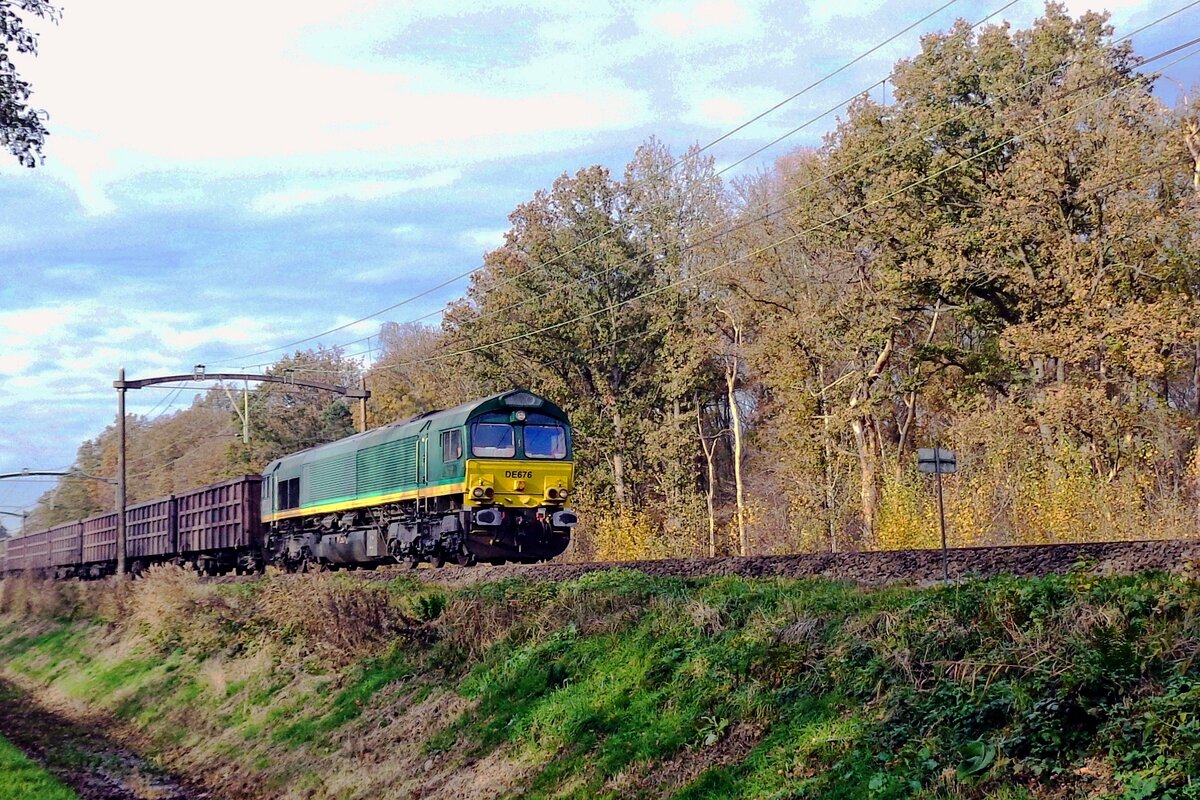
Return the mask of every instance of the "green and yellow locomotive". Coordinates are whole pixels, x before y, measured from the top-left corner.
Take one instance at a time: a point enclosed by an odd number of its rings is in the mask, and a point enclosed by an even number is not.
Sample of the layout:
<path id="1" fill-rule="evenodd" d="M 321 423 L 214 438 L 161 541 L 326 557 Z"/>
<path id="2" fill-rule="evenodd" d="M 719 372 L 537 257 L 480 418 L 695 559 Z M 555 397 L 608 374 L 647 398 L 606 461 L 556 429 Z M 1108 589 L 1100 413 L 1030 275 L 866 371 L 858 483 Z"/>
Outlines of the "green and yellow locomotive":
<path id="1" fill-rule="evenodd" d="M 565 507 L 573 489 L 572 434 L 566 413 L 546 399 L 518 389 L 445 410 L 429 413 L 278 459 L 267 466 L 262 481 L 262 521 L 266 530 L 266 558 L 293 568 L 316 564 L 370 566 L 390 562 L 473 563 L 534 562 L 553 558 L 565 550 L 577 516 Z"/>

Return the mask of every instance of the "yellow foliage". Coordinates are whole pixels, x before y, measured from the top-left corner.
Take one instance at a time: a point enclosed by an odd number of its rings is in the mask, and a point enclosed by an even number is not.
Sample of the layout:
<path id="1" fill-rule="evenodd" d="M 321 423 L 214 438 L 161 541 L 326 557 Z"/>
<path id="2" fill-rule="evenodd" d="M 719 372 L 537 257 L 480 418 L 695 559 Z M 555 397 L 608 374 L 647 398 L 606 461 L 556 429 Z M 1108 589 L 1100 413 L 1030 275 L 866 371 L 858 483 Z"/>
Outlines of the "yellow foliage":
<path id="1" fill-rule="evenodd" d="M 593 509 L 590 526 L 595 558 L 602 561 L 618 561 L 665 557 L 667 553 L 662 535 L 662 527 L 646 511 L 632 510 Z"/>
<path id="2" fill-rule="evenodd" d="M 948 544 L 953 547 L 1010 544 L 1038 544 L 1194 537 L 1197 515 L 1178 496 L 1163 496 L 1155 490 L 1152 470 L 1138 462 L 1113 478 L 1098 473 L 1084 450 L 1062 443 L 1047 456 L 1039 440 L 1006 438 L 981 425 L 973 430 L 963 426 L 947 444 L 959 454 L 959 473 L 943 479 Z M 918 473 L 913 465 L 896 477 L 894 465 L 882 483 L 874 546 L 880 549 L 918 549 L 939 547 L 935 477 Z"/>

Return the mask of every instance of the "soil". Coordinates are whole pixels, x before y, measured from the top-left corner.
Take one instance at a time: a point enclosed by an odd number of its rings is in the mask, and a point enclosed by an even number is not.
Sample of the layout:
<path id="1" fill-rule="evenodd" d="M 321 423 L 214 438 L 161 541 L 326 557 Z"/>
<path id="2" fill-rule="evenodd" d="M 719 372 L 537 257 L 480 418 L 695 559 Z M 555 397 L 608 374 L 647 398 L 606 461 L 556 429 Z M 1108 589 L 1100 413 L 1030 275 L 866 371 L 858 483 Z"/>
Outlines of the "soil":
<path id="1" fill-rule="evenodd" d="M 113 740 L 37 704 L 12 684 L 0 680 L 0 734 L 71 788 L 84 800 L 218 800 L 215 795 L 164 772 Z"/>

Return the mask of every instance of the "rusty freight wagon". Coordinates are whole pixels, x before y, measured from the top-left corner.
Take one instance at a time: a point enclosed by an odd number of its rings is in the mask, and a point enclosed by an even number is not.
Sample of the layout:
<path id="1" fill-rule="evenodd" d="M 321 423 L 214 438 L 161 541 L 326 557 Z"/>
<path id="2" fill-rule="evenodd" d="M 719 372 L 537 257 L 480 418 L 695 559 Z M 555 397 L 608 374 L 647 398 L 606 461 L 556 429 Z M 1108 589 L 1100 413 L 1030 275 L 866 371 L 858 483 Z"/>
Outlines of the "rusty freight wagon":
<path id="1" fill-rule="evenodd" d="M 249 570 L 261 568 L 263 552 L 262 527 L 259 518 L 260 475 L 248 475 L 146 502 L 125 509 L 128 568 L 136 574 L 156 563 L 190 564 L 208 574 L 233 570 Z M 0 559 L 0 574 L 26 573 L 63 578 L 96 578 L 115 573 L 117 557 L 117 514 L 107 513 L 8 540 Z"/>

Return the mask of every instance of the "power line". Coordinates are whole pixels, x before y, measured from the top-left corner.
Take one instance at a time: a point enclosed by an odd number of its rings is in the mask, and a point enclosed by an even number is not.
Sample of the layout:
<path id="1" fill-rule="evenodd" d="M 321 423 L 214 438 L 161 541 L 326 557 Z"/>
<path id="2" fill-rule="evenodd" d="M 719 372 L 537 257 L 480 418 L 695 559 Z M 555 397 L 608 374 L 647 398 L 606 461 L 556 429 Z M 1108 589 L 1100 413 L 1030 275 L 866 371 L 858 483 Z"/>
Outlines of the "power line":
<path id="1" fill-rule="evenodd" d="M 970 115 L 975 109 L 968 108 L 956 116 L 930 126 L 880 150 L 866 155 L 852 163 L 788 192 L 784 197 L 798 196 L 807 189 L 920 137 L 927 133 Z M 854 99 L 895 76 L 894 72 L 864 90 L 851 95 L 766 145 L 715 173 L 719 176 L 832 113 Z M 490 292 L 523 279 L 534 269 L 544 269 L 616 229 L 615 224 L 603 232 L 560 253 L 543 263 L 498 282 L 485 291 Z M 795 207 L 794 204 L 776 209 L 753 219 L 743 221 L 732 227 L 681 247 L 681 254 Z M 1194 0 L 1130 32 L 1116 42 L 1124 42 L 1152 27 L 1199 4 L 1200 0 Z M 1012 95 L 1066 68 L 1066 63 L 1029 80 L 1024 84 L 1001 95 L 997 99 Z M 961 33 L 967 33 L 977 28 L 1015 4 L 1016 0 L 1009 2 L 974 23 Z M 536 302 L 539 298 L 532 297 L 491 312 L 486 316 L 495 316 Z M 593 277 L 610 273 L 634 263 L 647 254 L 641 254 L 598 273 L 593 273 Z M 415 323 L 443 313 L 448 305 L 407 321 Z M 337 345 L 345 347 L 371 340 L 371 335 Z M 574 282 L 556 285 L 550 292 L 558 293 L 571 287 Z M 452 279 L 452 281 L 479 271 L 481 267 Z M 250 366 L 268 366 L 271 361 Z M 1161 53 L 1153 58 L 1160 58 L 1170 53 Z M 364 353 L 356 353 L 349 357 L 357 357 Z M 948 37 L 947 41 L 955 38 L 956 34 Z M 676 160 L 671 168 L 681 162 Z M 1149 63 L 1150 59 L 1141 63 Z"/>
<path id="2" fill-rule="evenodd" d="M 998 150 L 1020 139 L 1100 102 L 1146 79 L 1141 74 L 1096 98 L 1037 125 L 1022 131 L 982 151 L 916 180 L 883 196 L 836 216 L 709 268 L 601 308 L 563 321 L 492 342 L 426 358 L 390 365 L 386 368 L 392 369 L 437 361 L 470 354 L 551 331 L 607 313 L 637 301 L 655 296 L 675 287 L 689 283 L 716 271 L 765 252 L 887 201 L 897 196 Z M 1147 62 L 1200 43 L 1200 37 L 1156 55 Z M 1167 65 L 1166 69 L 1196 54 L 1199 50 L 1185 55 Z"/>
<path id="3" fill-rule="evenodd" d="M 656 174 L 655 177 L 669 173 L 682 164 L 694 159 L 718 144 L 766 117 L 853 66 L 958 2 L 960 0 L 948 0 L 936 9 L 829 73 L 814 81 L 773 106 L 723 134 L 702 147 L 690 152 L 676 160 Z M 280 351 L 324 337 L 377 317 L 427 296 L 483 269 L 483 264 L 446 280 L 417 294 L 360 318 L 320 333 L 293 341 L 283 345 L 212 363 L 217 366 L 238 363 L 245 359 Z M 989 16 L 993 16 L 1017 2 L 1014 0 Z M 561 259 L 575 250 L 570 250 L 557 255 L 554 259 Z M 608 234 L 611 230 L 597 234 L 596 239 Z M 582 242 L 575 249 L 585 246 L 591 242 Z M 554 263 L 553 259 L 542 266 L 547 267 Z"/>
<path id="4" fill-rule="evenodd" d="M 784 197 L 797 195 L 809 188 L 832 178 L 879 156 L 887 153 L 914 139 L 920 138 L 932 131 L 952 123 L 970 114 L 977 109 L 969 108 L 954 117 L 924 128 L 900 141 L 880 150 L 870 153 L 839 169 L 825 174 L 819 178 L 786 193 Z M 752 218 L 697 242 L 684 247 L 683 252 L 692 249 L 794 208 L 795 204 L 781 207 Z M 1060 72 L 1068 65 L 1064 64 L 1031 79 L 1009 91 L 996 96 L 995 99 L 1003 99 L 1019 92 L 1033 84 Z M 493 318 L 531 303 L 546 299 L 544 294 L 531 297 L 480 316 L 476 319 Z M 1127 176 L 1094 188 L 1090 191 L 1098 191 L 1121 182 L 1145 176 L 1177 162 L 1171 161 L 1161 163 L 1133 175 Z M 1200 37 L 1142 60 L 1139 65 L 1148 64 L 1200 42 Z M 1118 41 L 1123 41 L 1144 30 L 1196 5 L 1200 5 L 1200 0 L 1188 4 L 1152 22 L 1145 25 Z M 586 353 L 622 342 L 644 337 L 657 332 L 650 330 L 627 336 L 617 342 L 605 344 L 582 352 Z M 425 363 L 431 360 L 438 360 L 438 356 L 406 362 L 398 365 L 387 365 L 387 368 Z M 608 273 L 634 262 L 638 259 L 630 259 L 600 273 L 593 273 L 591 277 Z M 1096 81 L 1073 89 L 1069 94 L 1073 94 L 1094 86 Z M 568 287 L 572 284 L 563 284 L 553 288 L 550 293 L 556 293 Z M 569 359 L 569 357 L 550 362 L 545 362 L 542 366 L 550 366 Z M 1140 76 L 1123 85 L 1120 89 L 1126 88 L 1139 80 Z M 775 242 L 767 247 L 777 246 L 780 242 Z M 457 354 L 451 353 L 444 357 L 449 357 Z M 353 357 L 360 354 L 348 354 Z M 1098 102 L 1102 97 L 1092 102 Z"/>
<path id="5" fill-rule="evenodd" d="M 931 132 L 965 118 L 979 110 L 974 107 L 969 107 L 953 117 L 925 127 L 896 142 L 868 153 L 841 168 L 826 173 L 784 194 L 782 198 L 799 197 L 807 190 L 888 153 L 912 141 L 921 139 Z M 794 208 L 798 204 L 792 203 L 769 211 L 681 247 L 679 253 L 687 252 Z M 494 318 L 544 299 L 547 295 L 560 293 L 572 287 L 576 281 L 554 285 L 547 293 L 532 296 L 476 317 L 476 320 Z M 1067 62 L 1031 78 L 1021 85 L 995 96 L 994 101 L 1007 98 L 1066 69 L 1071 63 Z M 1117 42 L 1123 41 L 1188 9 L 1200 4 L 1200 0 L 1194 1 L 1135 30 Z M 603 276 L 640 261 L 647 254 L 640 254 L 599 272 L 589 274 L 591 278 Z M 1194 41 L 1159 53 L 1140 62 L 1140 67 L 1192 45 Z M 528 270 L 497 283 L 490 291 L 519 280 L 529 274 Z M 1095 82 L 1074 88 L 1069 95 L 1095 86 Z"/>

